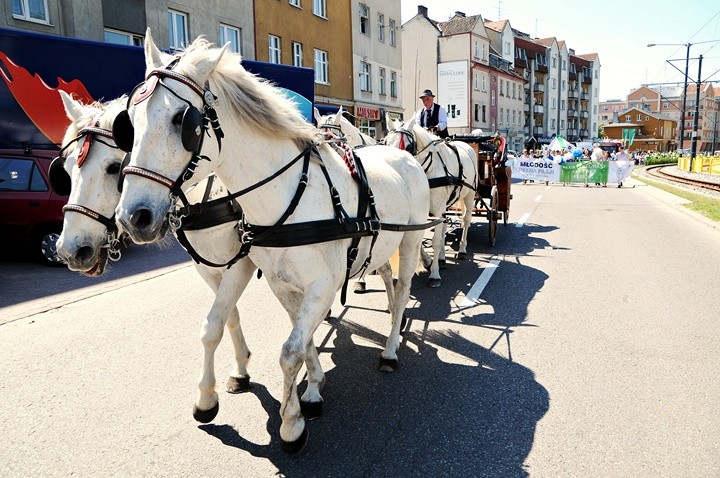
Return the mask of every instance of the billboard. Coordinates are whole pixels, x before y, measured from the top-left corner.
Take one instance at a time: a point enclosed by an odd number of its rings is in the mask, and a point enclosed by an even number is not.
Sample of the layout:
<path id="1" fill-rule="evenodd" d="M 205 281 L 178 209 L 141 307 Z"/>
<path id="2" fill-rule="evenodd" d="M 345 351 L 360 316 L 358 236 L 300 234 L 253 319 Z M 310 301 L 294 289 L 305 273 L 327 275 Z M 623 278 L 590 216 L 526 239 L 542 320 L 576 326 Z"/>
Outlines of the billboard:
<path id="1" fill-rule="evenodd" d="M 438 64 L 438 103 L 446 108 L 448 115 L 448 127 L 470 127 L 469 97 L 468 95 L 469 83 L 469 76 L 468 78 L 469 67 L 467 61 L 457 61 L 453 62 L 446 62 Z"/>

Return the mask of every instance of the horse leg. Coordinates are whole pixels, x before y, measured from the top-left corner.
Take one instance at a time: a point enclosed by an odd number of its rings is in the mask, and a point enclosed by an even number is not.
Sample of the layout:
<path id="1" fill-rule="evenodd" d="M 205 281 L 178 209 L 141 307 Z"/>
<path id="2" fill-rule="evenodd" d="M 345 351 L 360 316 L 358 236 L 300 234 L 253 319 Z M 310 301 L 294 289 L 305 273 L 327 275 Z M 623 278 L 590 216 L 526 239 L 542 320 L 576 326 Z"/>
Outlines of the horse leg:
<path id="1" fill-rule="evenodd" d="M 319 364 L 313 342 L 313 335 L 318 326 L 322 321 L 334 298 L 334 294 L 328 292 L 333 289 L 327 280 L 317 280 L 306 289 L 304 297 L 289 337 L 283 345 L 280 358 L 280 365 L 283 372 L 283 397 L 280 409 L 282 423 L 280 429 L 281 442 L 283 451 L 293 454 L 301 451 L 307 440 L 307 432 L 297 392 L 297 375 L 303 363 L 309 359 L 311 364 L 308 372 L 310 389 L 310 381 L 315 363 Z M 319 392 L 319 382 L 317 388 L 313 385 L 313 391 L 309 394 L 316 394 L 315 398 L 321 399 Z M 309 346 L 313 349 L 308 357 Z M 317 380 L 316 376 L 311 380 Z"/>
<path id="2" fill-rule="evenodd" d="M 246 371 L 250 355 L 239 321 L 239 313 L 236 306 L 237 301 L 251 278 L 255 267 L 250 260 L 242 260 L 229 269 L 219 272 L 215 269 L 210 269 L 203 266 L 197 266 L 197 270 L 216 295 L 213 305 L 201 327 L 201 339 L 204 349 L 203 362 L 197 397 L 193 409 L 193 415 L 196 420 L 205 423 L 212 421 L 218 413 L 219 405 L 214 368 L 214 355 L 223 334 L 223 327 L 227 325 L 234 345 L 236 361 L 234 365 L 233 372 L 228 382 L 228 391 L 238 393 L 249 389 L 249 376 Z"/>
<path id="3" fill-rule="evenodd" d="M 316 347 L 312 338 L 306 350 L 305 364 L 307 371 L 307 387 L 300 400 L 300 405 L 303 416 L 308 420 L 314 420 L 322 415 L 323 399 L 320 393 L 325 382 L 325 375 L 320 363 Z"/>
<path id="4" fill-rule="evenodd" d="M 367 288 L 366 287 L 366 281 L 365 276 L 367 271 L 366 269 L 356 281 L 354 285 L 354 292 L 357 293 L 362 293 L 366 292 Z"/>
<path id="5" fill-rule="evenodd" d="M 441 280 L 439 271 L 441 262 L 444 263 L 445 259 L 444 254 L 445 230 L 445 223 L 443 222 L 435 227 L 432 240 L 433 252 L 433 258 L 430 270 L 430 275 L 428 281 L 428 286 L 432 288 L 440 287 L 441 283 Z"/>
<path id="6" fill-rule="evenodd" d="M 391 313 L 392 327 L 379 361 L 379 369 L 384 372 L 391 372 L 397 369 L 398 365 L 397 351 L 399 347 L 402 318 L 409 298 L 411 282 L 418 264 L 420 252 L 420 245 L 422 238 L 422 231 L 413 231 L 405 233 L 399 247 L 400 255 L 398 279 L 394 287 L 394 293 Z"/>
<path id="7" fill-rule="evenodd" d="M 384 264 L 384 265 L 377 269 L 378 274 L 380 275 L 384 283 L 388 296 L 388 305 L 387 309 L 391 314 L 394 306 L 394 286 L 392 274 L 392 269 L 389 262 Z M 401 325 L 400 330 L 403 331 L 407 323 L 407 319 L 405 314 L 403 313 Z"/>
<path id="8" fill-rule="evenodd" d="M 465 195 L 462 202 L 463 214 L 463 226 L 461 238 L 458 251 L 457 259 L 465 260 L 467 256 L 467 239 L 472 220 L 472 212 L 474 200 L 474 192 L 470 190 L 470 193 Z"/>

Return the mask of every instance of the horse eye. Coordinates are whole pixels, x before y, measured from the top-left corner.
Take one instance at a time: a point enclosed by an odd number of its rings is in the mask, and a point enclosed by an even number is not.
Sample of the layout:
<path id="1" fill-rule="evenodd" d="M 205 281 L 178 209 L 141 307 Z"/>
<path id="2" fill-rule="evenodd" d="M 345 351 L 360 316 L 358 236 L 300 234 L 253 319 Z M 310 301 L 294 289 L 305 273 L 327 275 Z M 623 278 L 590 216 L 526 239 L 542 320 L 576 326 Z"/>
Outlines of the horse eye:
<path id="1" fill-rule="evenodd" d="M 175 114 L 172 119 L 172 124 L 176 125 L 180 125 L 182 123 L 183 113 L 184 112 L 179 112 Z"/>
<path id="2" fill-rule="evenodd" d="M 106 170 L 107 174 L 109 174 L 114 175 L 119 173 L 120 171 L 120 164 L 118 161 L 117 163 L 113 163 L 108 166 Z"/>

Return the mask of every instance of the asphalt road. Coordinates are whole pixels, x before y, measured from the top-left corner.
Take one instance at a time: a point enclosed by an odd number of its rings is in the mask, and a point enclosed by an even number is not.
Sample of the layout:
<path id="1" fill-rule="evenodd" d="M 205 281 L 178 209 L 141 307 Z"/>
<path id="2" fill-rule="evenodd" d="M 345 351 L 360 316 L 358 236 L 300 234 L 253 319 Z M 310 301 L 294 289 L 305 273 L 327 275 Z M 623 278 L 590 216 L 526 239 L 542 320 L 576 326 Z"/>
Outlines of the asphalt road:
<path id="1" fill-rule="evenodd" d="M 124 259 L 109 273 L 119 276 L 103 284 L 68 285 L 66 270 L 22 270 L 20 263 L 0 264 L 2 307 L 0 311 L 0 390 L 5 401 L 0 413 L 0 476 L 163 476 L 414 477 L 418 476 L 547 477 L 720 477 L 720 385 L 715 378 L 720 359 L 716 287 L 720 232 L 678 208 L 676 199 L 630 180 L 623 189 L 515 183 L 509 226 L 499 228 L 496 248 L 486 246 L 487 223 L 478 217 L 470 232 L 472 260 L 448 263 L 441 289 L 425 288 L 426 273 L 415 279 L 408 314 L 411 319 L 400 350 L 400 369 L 391 375 L 378 372 L 375 364 L 390 325 L 378 276 L 369 276 L 372 293 L 349 295 L 347 308 L 335 302 L 332 319 L 322 324 L 314 336 L 327 377 L 323 417 L 307 424 L 311 438 L 299 456 L 285 456 L 280 449 L 278 427 L 282 380 L 278 364 L 279 351 L 291 327 L 264 279 L 254 279 L 238 303 L 244 331 L 253 354 L 250 365 L 253 387 L 249 393 L 232 396 L 222 391 L 232 359 L 232 348 L 225 338 L 215 357 L 221 410 L 212 424 L 197 424 L 191 414 L 201 362 L 199 327 L 212 302 L 212 294 L 179 251 L 136 250 L 125 257 L 144 268 L 131 272 Z M 18 303 L 7 297 L 9 269 L 27 290 Z M 468 299 L 481 278 L 490 278 L 476 301 Z"/>

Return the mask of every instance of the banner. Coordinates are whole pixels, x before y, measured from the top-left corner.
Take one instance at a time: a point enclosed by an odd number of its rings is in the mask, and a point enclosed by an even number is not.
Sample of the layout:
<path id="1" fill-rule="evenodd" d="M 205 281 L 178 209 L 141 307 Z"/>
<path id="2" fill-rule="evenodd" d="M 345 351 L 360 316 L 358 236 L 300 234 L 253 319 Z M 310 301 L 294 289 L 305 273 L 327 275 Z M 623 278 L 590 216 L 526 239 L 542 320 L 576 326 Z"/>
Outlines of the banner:
<path id="1" fill-rule="evenodd" d="M 559 183 L 578 183 L 582 184 L 607 183 L 619 183 L 625 181 L 631 174 L 634 167 L 634 161 L 585 161 L 557 163 L 550 159 L 540 158 L 525 159 L 518 157 L 513 159 L 512 170 L 512 177 L 516 179 L 554 182 Z"/>

